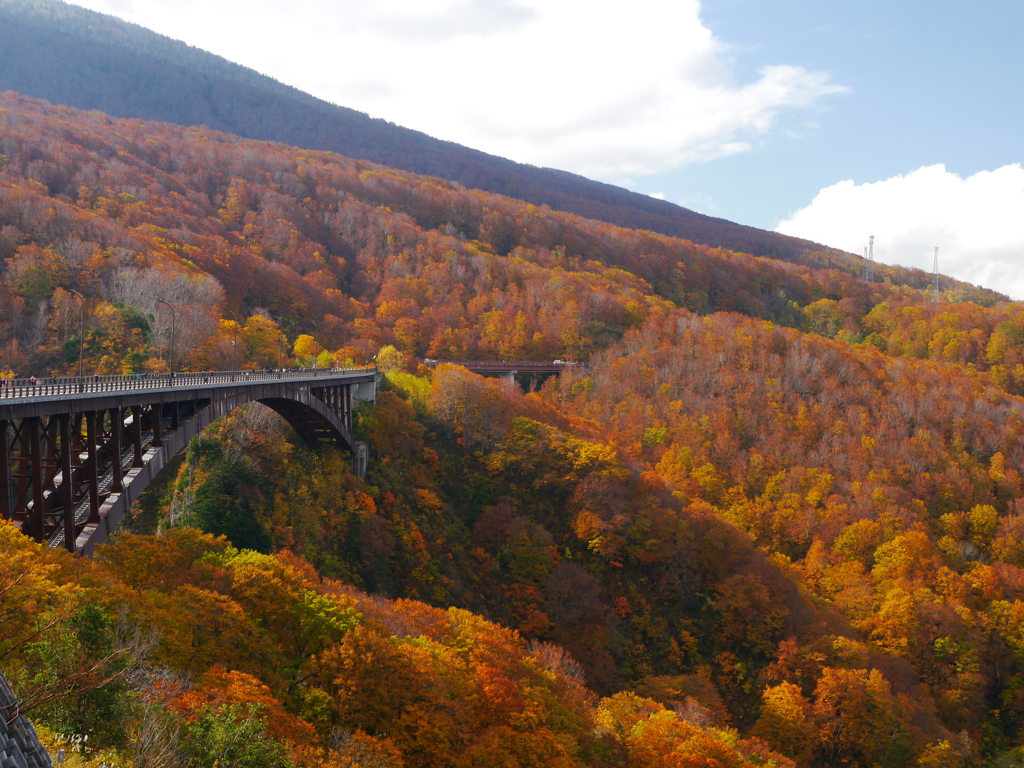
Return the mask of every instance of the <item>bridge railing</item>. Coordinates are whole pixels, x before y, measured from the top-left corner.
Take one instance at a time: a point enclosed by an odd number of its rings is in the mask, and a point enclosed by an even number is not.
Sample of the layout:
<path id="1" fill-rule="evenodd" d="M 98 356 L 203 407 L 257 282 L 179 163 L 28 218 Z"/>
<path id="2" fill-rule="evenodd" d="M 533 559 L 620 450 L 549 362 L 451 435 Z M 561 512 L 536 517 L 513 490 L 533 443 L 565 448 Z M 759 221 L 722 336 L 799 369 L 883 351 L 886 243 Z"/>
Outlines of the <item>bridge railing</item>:
<path id="1" fill-rule="evenodd" d="M 422 362 L 429 367 L 435 367 L 442 364 L 448 364 L 473 369 L 513 370 L 527 372 L 534 370 L 560 370 L 576 364 L 570 361 L 556 360 L 548 362 L 538 361 L 455 360 L 451 361 L 427 358 Z"/>
<path id="2" fill-rule="evenodd" d="M 21 399 L 95 393 L 174 388 L 192 388 L 208 384 L 253 383 L 264 381 L 295 380 L 326 378 L 353 373 L 373 372 L 376 368 L 309 368 L 303 369 L 288 368 L 256 370 L 159 373 L 147 374 L 41 377 L 0 379 L 0 399 Z"/>

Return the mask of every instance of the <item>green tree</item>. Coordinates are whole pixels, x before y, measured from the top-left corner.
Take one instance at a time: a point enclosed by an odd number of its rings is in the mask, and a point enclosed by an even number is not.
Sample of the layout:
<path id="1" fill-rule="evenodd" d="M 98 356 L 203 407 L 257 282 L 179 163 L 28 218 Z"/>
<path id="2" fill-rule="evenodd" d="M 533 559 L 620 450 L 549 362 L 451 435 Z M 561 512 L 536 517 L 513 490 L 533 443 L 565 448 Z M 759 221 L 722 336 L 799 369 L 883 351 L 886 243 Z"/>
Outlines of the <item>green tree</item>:
<path id="1" fill-rule="evenodd" d="M 189 729 L 183 744 L 188 768 L 290 768 L 292 764 L 284 747 L 269 736 L 266 731 L 266 722 L 257 706 L 226 704 L 216 709 L 207 707 Z"/>

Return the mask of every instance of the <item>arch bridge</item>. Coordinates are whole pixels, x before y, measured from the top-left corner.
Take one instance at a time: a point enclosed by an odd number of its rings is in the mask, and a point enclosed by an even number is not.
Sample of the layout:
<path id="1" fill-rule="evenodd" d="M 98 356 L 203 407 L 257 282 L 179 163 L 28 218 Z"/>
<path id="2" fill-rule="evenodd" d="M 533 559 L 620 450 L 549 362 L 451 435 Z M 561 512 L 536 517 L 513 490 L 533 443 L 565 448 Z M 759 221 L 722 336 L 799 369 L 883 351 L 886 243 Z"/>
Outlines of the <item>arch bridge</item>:
<path id="1" fill-rule="evenodd" d="M 0 380 L 0 514 L 36 540 L 87 555 L 110 536 L 129 507 L 171 459 L 211 422 L 245 403 L 261 402 L 280 414 L 307 443 L 333 442 L 352 455 L 355 471 L 365 472 L 366 446 L 352 439 L 352 403 L 357 400 L 374 402 L 378 377 L 376 370 L 306 370 L 183 373 L 142 376 L 106 376 Z"/>
<path id="2" fill-rule="evenodd" d="M 431 369 L 444 364 L 462 367 L 473 373 L 488 377 L 496 377 L 520 383 L 524 390 L 530 391 L 535 388 L 550 376 L 559 375 L 568 368 L 579 364 L 561 359 L 548 362 L 538 361 L 504 361 L 440 360 L 428 358 L 422 362 Z"/>

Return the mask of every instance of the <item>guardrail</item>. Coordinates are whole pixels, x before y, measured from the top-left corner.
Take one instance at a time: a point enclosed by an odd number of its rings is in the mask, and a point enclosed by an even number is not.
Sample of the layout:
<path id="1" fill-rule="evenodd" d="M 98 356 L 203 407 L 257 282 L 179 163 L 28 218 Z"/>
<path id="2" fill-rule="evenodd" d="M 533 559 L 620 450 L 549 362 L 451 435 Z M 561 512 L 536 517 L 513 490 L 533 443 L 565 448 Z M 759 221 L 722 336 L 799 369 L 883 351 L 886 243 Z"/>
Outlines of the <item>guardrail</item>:
<path id="1" fill-rule="evenodd" d="M 333 377 L 348 374 L 376 372 L 376 368 L 314 368 L 310 369 L 286 369 L 166 373 L 92 376 L 39 377 L 0 379 L 0 399 L 21 399 L 122 391 L 136 391 L 148 389 L 189 388 L 210 384 L 251 383 L 263 381 L 300 380 Z"/>
<path id="2" fill-rule="evenodd" d="M 438 360 L 427 358 L 422 362 L 428 367 L 434 368 L 439 365 L 445 364 L 463 367 L 471 371 L 477 370 L 500 371 L 512 371 L 526 373 L 533 371 L 542 372 L 550 372 L 559 371 L 578 364 L 569 361 L 557 360 L 549 362 L 527 361 L 459 361 Z"/>

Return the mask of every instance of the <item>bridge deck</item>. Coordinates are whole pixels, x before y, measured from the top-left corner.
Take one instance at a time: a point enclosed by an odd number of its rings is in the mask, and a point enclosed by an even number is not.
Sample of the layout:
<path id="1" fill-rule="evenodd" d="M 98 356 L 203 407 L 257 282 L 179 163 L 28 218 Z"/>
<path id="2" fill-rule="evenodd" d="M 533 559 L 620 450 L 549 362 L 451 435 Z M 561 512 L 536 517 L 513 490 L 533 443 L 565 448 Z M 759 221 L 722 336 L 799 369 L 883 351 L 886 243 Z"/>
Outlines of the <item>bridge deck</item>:
<path id="1" fill-rule="evenodd" d="M 459 366 L 476 373 L 490 373 L 519 374 L 537 373 L 556 374 L 575 364 L 567 361 L 557 360 L 548 362 L 528 361 L 480 361 L 436 360 L 427 358 L 423 363 L 429 367 L 434 367 L 444 364 Z"/>
<path id="2" fill-rule="evenodd" d="M 374 375 L 377 369 L 339 369 L 322 368 L 305 370 L 293 369 L 199 372 L 177 372 L 173 374 L 151 374 L 98 376 L 0 379 L 0 401 L 20 401 L 61 400 L 86 395 L 129 392 L 177 391 L 183 389 L 207 388 L 211 386 L 235 386 L 268 382 L 318 380 L 326 384 L 338 379 L 350 379 Z"/>

